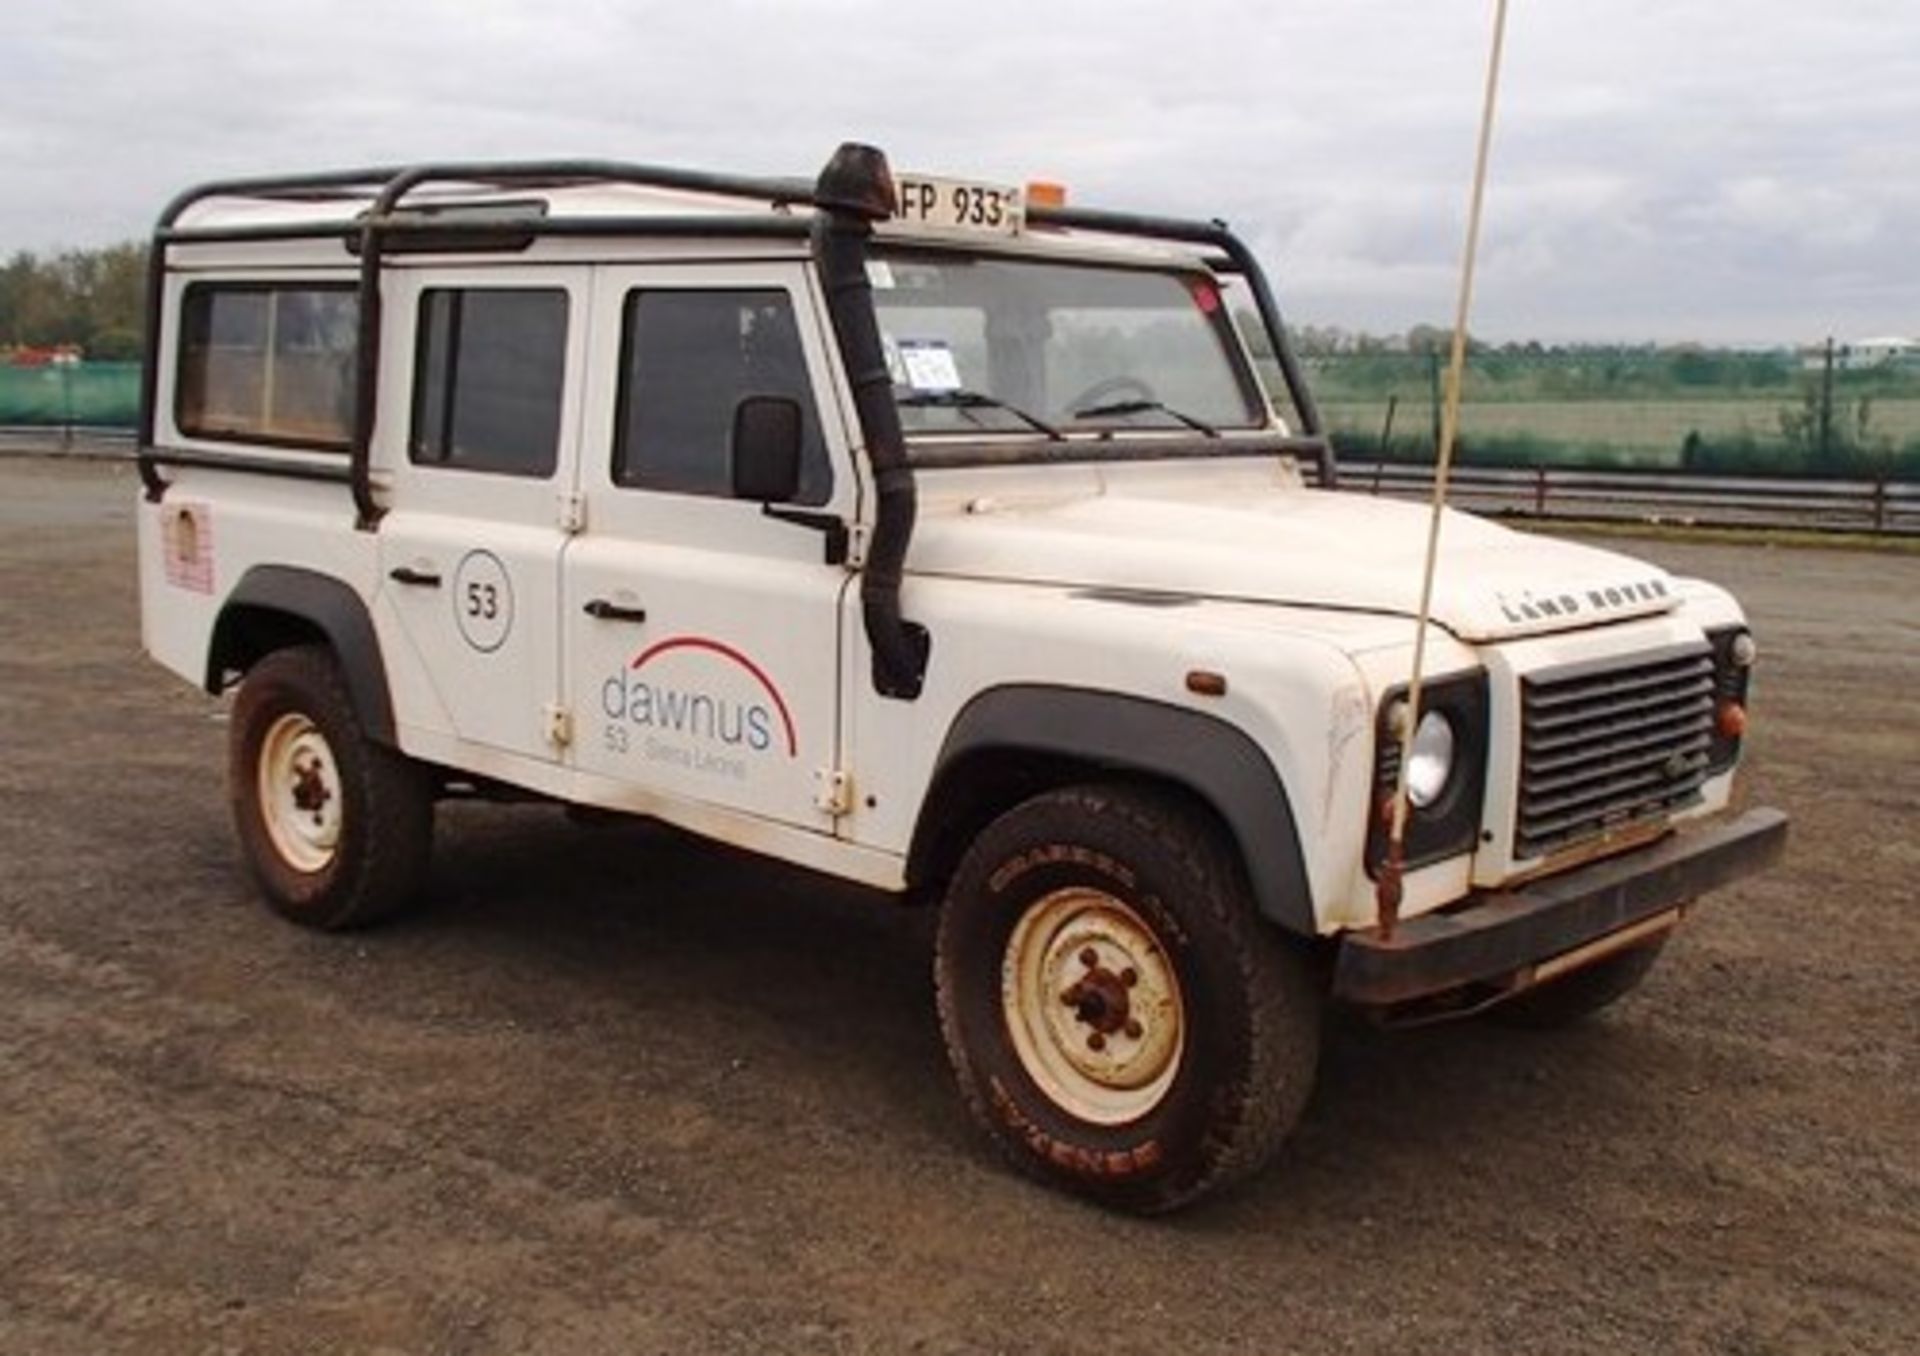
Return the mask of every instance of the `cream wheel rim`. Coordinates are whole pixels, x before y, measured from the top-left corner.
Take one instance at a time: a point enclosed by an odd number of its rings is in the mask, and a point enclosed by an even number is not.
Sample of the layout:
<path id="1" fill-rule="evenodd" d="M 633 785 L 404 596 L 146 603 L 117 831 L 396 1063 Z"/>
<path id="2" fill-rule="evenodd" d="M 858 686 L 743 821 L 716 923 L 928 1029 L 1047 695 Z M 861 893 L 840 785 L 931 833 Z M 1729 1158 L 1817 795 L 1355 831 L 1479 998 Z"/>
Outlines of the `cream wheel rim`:
<path id="1" fill-rule="evenodd" d="M 334 859 L 343 822 L 339 772 L 330 745 L 310 718 L 298 712 L 281 715 L 270 725 L 262 741 L 257 766 L 257 797 L 267 834 L 279 856 L 294 869 L 307 874 L 321 871 Z"/>
<path id="2" fill-rule="evenodd" d="M 1139 1119 L 1161 1104 L 1178 1073 L 1184 1042 L 1184 1007 L 1177 976 L 1152 929 L 1129 905 L 1099 889 L 1071 886 L 1036 900 L 1015 925 L 1001 965 L 1003 1013 L 1012 1044 L 1025 1072 L 1050 1101 L 1073 1116 L 1095 1124 L 1118 1125 Z"/>

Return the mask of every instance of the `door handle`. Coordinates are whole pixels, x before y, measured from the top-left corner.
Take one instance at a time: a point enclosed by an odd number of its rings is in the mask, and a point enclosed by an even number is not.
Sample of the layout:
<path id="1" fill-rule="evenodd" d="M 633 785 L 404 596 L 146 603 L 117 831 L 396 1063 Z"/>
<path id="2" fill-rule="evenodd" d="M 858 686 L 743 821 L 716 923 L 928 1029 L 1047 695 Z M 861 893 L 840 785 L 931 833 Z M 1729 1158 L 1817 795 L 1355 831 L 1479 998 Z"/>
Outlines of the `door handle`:
<path id="1" fill-rule="evenodd" d="M 442 582 L 441 576 L 435 572 L 416 569 L 408 566 L 396 567 L 389 572 L 389 579 L 402 584 L 438 588 Z"/>
<path id="2" fill-rule="evenodd" d="M 622 621 L 636 623 L 644 623 L 648 616 L 643 608 L 621 606 L 606 599 L 596 598 L 586 603 L 583 610 L 587 615 L 600 620 Z"/>

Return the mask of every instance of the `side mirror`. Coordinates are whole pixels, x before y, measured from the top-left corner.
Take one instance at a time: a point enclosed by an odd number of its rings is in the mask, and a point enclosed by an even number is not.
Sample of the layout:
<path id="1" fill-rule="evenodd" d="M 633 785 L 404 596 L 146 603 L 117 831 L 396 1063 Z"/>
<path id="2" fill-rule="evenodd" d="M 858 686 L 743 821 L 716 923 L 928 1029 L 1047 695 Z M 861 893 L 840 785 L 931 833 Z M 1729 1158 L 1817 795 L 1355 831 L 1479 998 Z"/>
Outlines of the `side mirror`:
<path id="1" fill-rule="evenodd" d="M 750 396 L 742 399 L 735 409 L 731 439 L 732 497 L 764 503 L 788 503 L 797 496 L 800 485 L 803 421 L 801 406 L 795 399 L 782 396 Z"/>

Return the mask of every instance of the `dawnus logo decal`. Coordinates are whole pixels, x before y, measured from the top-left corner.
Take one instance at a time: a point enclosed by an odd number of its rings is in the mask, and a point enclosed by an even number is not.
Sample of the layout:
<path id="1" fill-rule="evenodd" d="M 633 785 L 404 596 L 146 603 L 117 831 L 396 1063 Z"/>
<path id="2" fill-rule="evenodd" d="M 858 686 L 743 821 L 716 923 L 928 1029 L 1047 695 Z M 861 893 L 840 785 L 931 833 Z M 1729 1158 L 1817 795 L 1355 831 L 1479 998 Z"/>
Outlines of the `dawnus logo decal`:
<path id="1" fill-rule="evenodd" d="M 642 650 L 627 667 L 602 683 L 603 747 L 612 752 L 637 755 L 652 762 L 671 764 L 707 775 L 747 781 L 755 764 L 768 757 L 798 758 L 797 730 L 790 711 L 777 685 L 755 661 L 729 644 L 708 637 L 685 635 L 666 638 Z"/>

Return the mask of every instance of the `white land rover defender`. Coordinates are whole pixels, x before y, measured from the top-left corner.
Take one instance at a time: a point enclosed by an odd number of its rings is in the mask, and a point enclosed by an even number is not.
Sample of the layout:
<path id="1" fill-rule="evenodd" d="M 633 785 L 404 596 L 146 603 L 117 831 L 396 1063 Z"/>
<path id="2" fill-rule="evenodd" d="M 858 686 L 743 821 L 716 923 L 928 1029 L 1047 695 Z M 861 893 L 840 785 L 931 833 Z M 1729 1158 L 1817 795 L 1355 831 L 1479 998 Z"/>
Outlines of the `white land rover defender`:
<path id="1" fill-rule="evenodd" d="M 1313 1080 L 1321 1009 L 1330 998 L 1397 1020 L 1497 1009 L 1537 1023 L 1570 1020 L 1634 986 L 1691 900 L 1779 852 L 1784 816 L 1728 810 L 1754 643 L 1726 592 L 1617 556 L 1450 515 L 1445 524 L 1397 900 L 1379 902 L 1417 610 L 1425 510 L 1336 491 L 1334 460 L 1258 263 L 1224 225 L 1071 209 L 1055 194 L 892 174 L 877 150 L 845 145 L 813 183 L 593 162 L 441 165 L 218 183 L 181 195 L 160 219 L 152 257 L 139 519 L 143 642 L 160 664 L 233 701 L 230 799 L 244 853 L 269 903 L 295 922 L 336 929 L 388 915 L 424 885 L 436 798 L 531 794 L 657 821 L 940 907 L 937 1006 L 962 1096 L 994 1140 L 1036 1176 L 1131 1210 L 1168 1209 L 1259 1167 L 1294 1124 Z"/>

